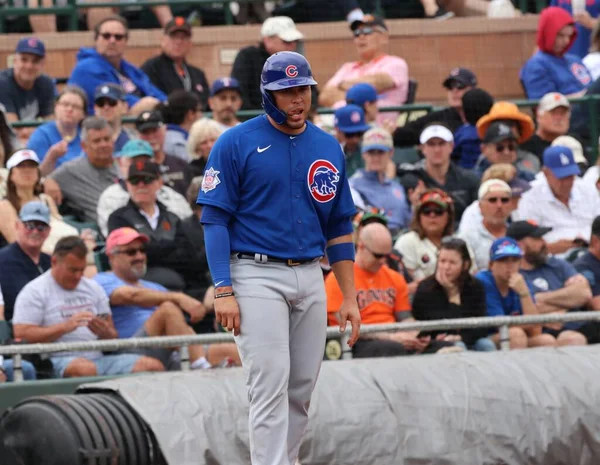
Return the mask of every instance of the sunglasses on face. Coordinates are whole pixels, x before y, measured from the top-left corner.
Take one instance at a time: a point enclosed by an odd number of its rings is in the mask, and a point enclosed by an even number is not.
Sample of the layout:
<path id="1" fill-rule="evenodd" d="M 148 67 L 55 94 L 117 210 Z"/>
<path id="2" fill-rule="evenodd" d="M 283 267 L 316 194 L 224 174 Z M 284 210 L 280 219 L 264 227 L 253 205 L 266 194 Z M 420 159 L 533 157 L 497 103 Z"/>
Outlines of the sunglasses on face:
<path id="1" fill-rule="evenodd" d="M 97 100 L 96 99 L 95 105 L 101 108 L 102 108 L 107 105 L 111 107 L 115 107 L 116 106 L 118 102 L 115 100 L 105 98 L 101 98 Z"/>
<path id="2" fill-rule="evenodd" d="M 104 33 L 100 33 L 99 36 L 108 41 L 109 40 L 114 37 L 115 41 L 122 41 L 126 36 L 126 34 L 122 34 L 116 33 L 115 34 L 106 32 Z"/>
<path id="3" fill-rule="evenodd" d="M 364 28 L 359 28 L 353 31 L 353 33 L 354 37 L 358 37 L 361 35 L 370 35 L 376 32 L 375 28 L 369 27 L 362 27 Z"/>
<path id="4" fill-rule="evenodd" d="M 504 152 L 506 150 L 513 152 L 511 151 L 516 151 L 517 146 L 513 143 L 509 143 L 505 144 L 497 144 L 496 147 L 496 151 L 500 152 Z"/>
<path id="5" fill-rule="evenodd" d="M 456 82 L 452 82 L 454 83 L 450 83 L 447 87 L 448 90 L 462 90 L 466 89 L 467 86 L 465 84 Z"/>
<path id="6" fill-rule="evenodd" d="M 511 199 L 508 197 L 491 197 L 486 200 L 490 203 L 495 203 L 500 202 L 503 204 L 507 204 L 509 203 Z"/>
<path id="7" fill-rule="evenodd" d="M 49 227 L 48 225 L 41 223 L 29 222 L 25 222 L 24 225 L 25 229 L 30 232 L 36 231 L 41 233 L 46 231 Z"/>
<path id="8" fill-rule="evenodd" d="M 139 247 L 137 248 L 133 248 L 120 251 L 117 253 L 126 255 L 130 257 L 134 257 L 138 252 L 142 254 L 146 253 L 145 247 Z"/>
<path id="9" fill-rule="evenodd" d="M 446 211 L 446 210 L 440 207 L 423 207 L 425 208 L 421 209 L 420 214 L 427 216 L 432 216 L 430 215 L 438 216 L 438 217 L 443 215 Z"/>
<path id="10" fill-rule="evenodd" d="M 362 138 L 364 134 L 364 132 L 359 132 L 355 133 L 344 133 L 344 137 L 347 139 L 360 138 Z"/>
<path id="11" fill-rule="evenodd" d="M 369 248 L 365 245 L 365 247 L 374 258 L 378 260 L 385 258 L 387 259 L 391 254 L 392 253 L 376 253 L 374 252 Z"/>
<path id="12" fill-rule="evenodd" d="M 133 176 L 135 177 L 128 178 L 128 182 L 133 185 L 138 185 L 141 181 L 144 185 L 148 185 L 150 184 L 156 180 L 157 179 L 151 176 Z"/>

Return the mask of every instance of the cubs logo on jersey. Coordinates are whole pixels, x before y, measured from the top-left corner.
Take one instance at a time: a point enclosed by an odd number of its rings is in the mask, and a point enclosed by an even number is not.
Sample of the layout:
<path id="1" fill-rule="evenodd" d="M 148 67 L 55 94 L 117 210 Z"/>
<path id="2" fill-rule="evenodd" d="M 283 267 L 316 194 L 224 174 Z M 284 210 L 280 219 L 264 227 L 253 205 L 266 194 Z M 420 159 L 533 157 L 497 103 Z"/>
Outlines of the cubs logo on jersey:
<path id="1" fill-rule="evenodd" d="M 326 160 L 320 159 L 312 163 L 308 171 L 307 180 L 308 186 L 312 197 L 317 201 L 321 203 L 327 203 L 335 197 L 337 190 L 337 185 L 340 179 L 339 170 L 330 162 Z"/>
<path id="2" fill-rule="evenodd" d="M 573 63 L 571 66 L 571 71 L 574 76 L 582 83 L 580 84 L 586 85 L 591 82 L 591 77 L 585 66 L 579 63 Z"/>
<path id="3" fill-rule="evenodd" d="M 217 185 L 221 182 L 218 176 L 220 172 L 211 167 L 207 170 L 206 170 L 202 181 L 201 190 L 205 193 L 215 189 Z"/>

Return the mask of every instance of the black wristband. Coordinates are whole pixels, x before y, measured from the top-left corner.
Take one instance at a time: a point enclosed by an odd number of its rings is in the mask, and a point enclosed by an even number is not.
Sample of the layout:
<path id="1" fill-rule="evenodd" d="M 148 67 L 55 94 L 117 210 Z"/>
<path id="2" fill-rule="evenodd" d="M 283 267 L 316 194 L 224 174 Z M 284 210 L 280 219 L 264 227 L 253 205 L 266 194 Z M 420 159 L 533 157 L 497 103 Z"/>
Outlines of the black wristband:
<path id="1" fill-rule="evenodd" d="M 234 292 L 230 291 L 232 292 L 227 292 L 216 294 L 215 294 L 214 298 L 216 299 L 221 298 L 230 297 L 235 295 Z"/>

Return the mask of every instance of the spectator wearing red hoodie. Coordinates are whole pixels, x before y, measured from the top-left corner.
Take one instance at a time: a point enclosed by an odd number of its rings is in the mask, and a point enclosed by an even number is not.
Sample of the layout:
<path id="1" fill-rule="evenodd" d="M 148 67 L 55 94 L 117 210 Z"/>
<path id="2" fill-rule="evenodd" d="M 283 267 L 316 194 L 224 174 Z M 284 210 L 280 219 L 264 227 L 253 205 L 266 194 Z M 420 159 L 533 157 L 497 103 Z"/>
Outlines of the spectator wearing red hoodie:
<path id="1" fill-rule="evenodd" d="M 528 98 L 533 99 L 538 99 L 550 92 L 558 92 L 568 97 L 579 97 L 585 94 L 587 88 L 592 82 L 591 76 L 579 57 L 567 53 L 575 41 L 577 34 L 573 17 L 566 11 L 558 7 L 550 7 L 543 10 L 540 16 L 537 34 L 537 41 L 538 51 L 525 63 L 520 73 L 520 78 Z"/>

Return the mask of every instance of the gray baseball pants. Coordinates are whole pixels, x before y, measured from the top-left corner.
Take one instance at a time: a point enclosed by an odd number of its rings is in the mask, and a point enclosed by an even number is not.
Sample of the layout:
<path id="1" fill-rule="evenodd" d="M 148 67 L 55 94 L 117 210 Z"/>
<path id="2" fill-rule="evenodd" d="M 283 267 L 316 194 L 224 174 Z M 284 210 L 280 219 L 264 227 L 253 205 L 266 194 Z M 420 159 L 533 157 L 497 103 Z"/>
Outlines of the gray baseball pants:
<path id="1" fill-rule="evenodd" d="M 249 402 L 249 428 L 251 461 L 252 465 L 294 465 L 308 421 L 308 411 L 312 392 L 315 386 L 323 357 L 327 329 L 326 299 L 322 274 L 318 261 L 293 267 L 280 263 L 257 263 L 253 260 L 232 258 L 231 263 L 232 286 L 240 309 L 241 326 L 236 341 L 245 373 Z"/>

